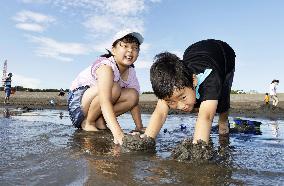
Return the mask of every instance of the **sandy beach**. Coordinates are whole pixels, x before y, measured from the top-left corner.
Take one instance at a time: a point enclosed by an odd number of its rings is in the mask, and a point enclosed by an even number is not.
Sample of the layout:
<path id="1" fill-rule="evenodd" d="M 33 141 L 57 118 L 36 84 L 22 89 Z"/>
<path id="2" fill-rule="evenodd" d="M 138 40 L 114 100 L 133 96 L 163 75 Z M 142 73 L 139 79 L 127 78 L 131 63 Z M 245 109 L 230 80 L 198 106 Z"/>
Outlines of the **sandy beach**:
<path id="1" fill-rule="evenodd" d="M 280 101 L 277 107 L 266 107 L 264 104 L 264 94 L 231 94 L 231 107 L 230 112 L 232 116 L 254 117 L 275 118 L 284 118 L 284 93 L 280 93 L 278 96 Z M 58 96 L 58 92 L 25 92 L 19 91 L 11 95 L 10 99 L 10 103 L 8 105 L 4 105 L 4 94 L 3 90 L 0 94 L 0 106 L 3 111 L 3 108 L 20 108 L 43 109 L 67 109 L 67 94 L 64 96 Z M 157 100 L 154 94 L 142 94 L 140 97 L 140 102 L 142 113 L 152 113 L 155 107 Z M 184 113 L 176 111 L 171 111 L 172 114 L 184 114 Z M 54 100 L 55 105 L 50 104 L 50 100 Z"/>

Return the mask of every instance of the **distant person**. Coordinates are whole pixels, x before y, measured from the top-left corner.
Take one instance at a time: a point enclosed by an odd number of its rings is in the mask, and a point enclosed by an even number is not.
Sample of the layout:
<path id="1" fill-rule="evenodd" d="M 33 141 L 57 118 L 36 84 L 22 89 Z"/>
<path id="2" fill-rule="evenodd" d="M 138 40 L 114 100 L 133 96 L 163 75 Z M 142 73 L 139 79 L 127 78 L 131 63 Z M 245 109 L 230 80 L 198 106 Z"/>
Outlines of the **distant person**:
<path id="1" fill-rule="evenodd" d="M 65 94 L 64 90 L 61 88 L 59 93 L 58 96 L 64 96 Z"/>
<path id="2" fill-rule="evenodd" d="M 279 83 L 279 80 L 275 80 L 275 79 L 271 82 L 270 86 L 269 91 L 270 89 L 270 94 L 273 104 L 272 102 L 273 106 L 277 106 L 279 101 L 278 97 L 277 96 L 277 92 L 276 94 L 277 87 Z"/>
<path id="3" fill-rule="evenodd" d="M 267 94 L 266 92 L 264 100 L 265 104 L 265 105 L 269 105 L 270 100 L 268 92 Z"/>
<path id="4" fill-rule="evenodd" d="M 134 64 L 139 56 L 140 46 L 144 40 L 140 33 L 127 29 L 117 33 L 113 40 L 111 51 L 107 54 L 101 56 L 91 65 L 80 73 L 72 83 L 70 90 L 68 101 L 68 105 L 70 117 L 74 126 L 82 129 L 86 131 L 97 131 L 101 129 L 106 129 L 107 125 L 112 132 L 114 139 L 114 143 L 121 145 L 124 134 L 118 122 L 116 117 L 126 112 L 130 111 L 136 126 L 136 129 L 143 132 L 143 128 L 139 103 L 140 86 L 135 71 Z"/>
<path id="5" fill-rule="evenodd" d="M 235 52 L 228 44 L 222 41 L 210 39 L 200 41 L 188 47 L 185 51 L 183 57 L 182 61 L 174 54 L 166 52 L 156 55 L 155 59 L 150 71 L 150 78 L 153 90 L 158 99 L 157 105 L 152 115 L 144 136 L 156 138 L 166 119 L 168 113 L 170 109 L 177 109 L 185 112 L 189 112 L 199 107 L 198 117 L 195 125 L 195 129 L 193 139 L 193 143 L 197 143 L 198 140 L 202 140 L 208 143 L 213 120 L 215 113 L 219 113 L 219 134 L 226 135 L 229 133 L 228 118 L 230 103 L 230 94 L 235 68 Z"/>
<path id="6" fill-rule="evenodd" d="M 9 102 L 9 101 L 11 93 L 11 84 L 12 78 L 11 80 L 12 76 L 12 73 L 9 73 L 4 82 L 4 89 L 5 93 L 4 104 L 10 103 Z"/>

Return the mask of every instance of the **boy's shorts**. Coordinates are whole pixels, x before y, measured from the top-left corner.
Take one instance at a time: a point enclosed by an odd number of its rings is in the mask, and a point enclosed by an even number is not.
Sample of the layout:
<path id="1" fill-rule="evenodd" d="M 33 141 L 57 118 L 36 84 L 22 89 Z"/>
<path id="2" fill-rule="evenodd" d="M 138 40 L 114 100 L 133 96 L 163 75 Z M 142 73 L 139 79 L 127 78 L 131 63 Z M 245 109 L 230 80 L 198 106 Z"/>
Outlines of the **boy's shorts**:
<path id="1" fill-rule="evenodd" d="M 11 88 L 7 88 L 6 87 L 5 92 L 6 97 L 10 97 L 11 92 Z"/>
<path id="2" fill-rule="evenodd" d="M 84 112 L 83 111 L 81 107 L 81 102 L 84 92 L 90 87 L 88 86 L 81 86 L 83 87 L 79 87 L 74 90 L 69 92 L 68 95 L 68 107 L 69 115 L 73 125 L 77 128 L 82 128 L 81 125 L 81 124 L 85 118 Z"/>
<path id="3" fill-rule="evenodd" d="M 224 56 L 227 69 L 226 68 L 226 73 L 222 88 L 222 90 L 221 94 L 222 100 L 219 100 L 217 110 L 218 113 L 220 113 L 228 111 L 230 107 L 230 97 L 231 89 L 233 81 L 235 69 L 235 53 L 233 49 L 227 44 L 223 42 L 220 42 L 221 46 L 223 50 L 223 54 Z"/>

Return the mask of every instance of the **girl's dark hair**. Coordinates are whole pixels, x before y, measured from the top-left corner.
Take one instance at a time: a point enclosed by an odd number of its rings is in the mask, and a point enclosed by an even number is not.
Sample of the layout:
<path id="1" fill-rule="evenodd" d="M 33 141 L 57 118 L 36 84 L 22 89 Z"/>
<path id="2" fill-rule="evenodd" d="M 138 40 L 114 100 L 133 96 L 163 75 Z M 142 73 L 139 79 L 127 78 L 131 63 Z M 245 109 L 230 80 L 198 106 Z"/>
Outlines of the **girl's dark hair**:
<path id="1" fill-rule="evenodd" d="M 151 67 L 150 72 L 150 78 L 153 90 L 155 94 L 159 99 L 162 99 L 173 96 L 173 91 L 177 89 L 181 89 L 187 87 L 193 88 L 193 71 L 185 66 L 182 60 L 174 54 L 167 52 L 162 52 L 164 53 L 157 54 L 154 59 L 154 62 Z"/>
<path id="2" fill-rule="evenodd" d="M 130 34 L 129 34 L 125 36 L 120 39 L 117 40 L 113 42 L 112 47 L 114 47 L 119 43 L 117 42 L 121 41 L 125 43 L 136 43 L 140 48 L 140 44 L 137 38 Z M 108 53 L 102 55 L 99 57 L 104 57 L 108 58 L 113 56 L 110 50 L 106 49 Z"/>

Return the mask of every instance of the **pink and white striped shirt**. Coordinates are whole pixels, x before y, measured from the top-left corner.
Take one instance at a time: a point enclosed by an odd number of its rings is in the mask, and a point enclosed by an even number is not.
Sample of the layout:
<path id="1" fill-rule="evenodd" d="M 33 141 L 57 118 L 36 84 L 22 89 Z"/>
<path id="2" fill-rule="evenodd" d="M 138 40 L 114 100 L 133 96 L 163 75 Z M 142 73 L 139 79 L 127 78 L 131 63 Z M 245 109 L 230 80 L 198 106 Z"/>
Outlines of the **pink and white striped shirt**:
<path id="1" fill-rule="evenodd" d="M 114 77 L 113 81 L 118 83 L 119 84 L 121 88 L 135 88 L 140 95 L 140 86 L 137 78 L 136 75 L 135 69 L 133 67 L 129 67 L 129 71 L 127 80 L 125 81 L 121 78 L 119 70 L 113 57 L 108 58 L 104 57 L 99 57 L 94 63 L 79 73 L 79 74 L 72 83 L 70 89 L 71 90 L 73 90 L 79 87 L 88 85 L 89 86 L 96 86 L 97 82 L 96 71 L 101 65 L 107 65 L 111 67 L 113 71 L 114 75 Z"/>

